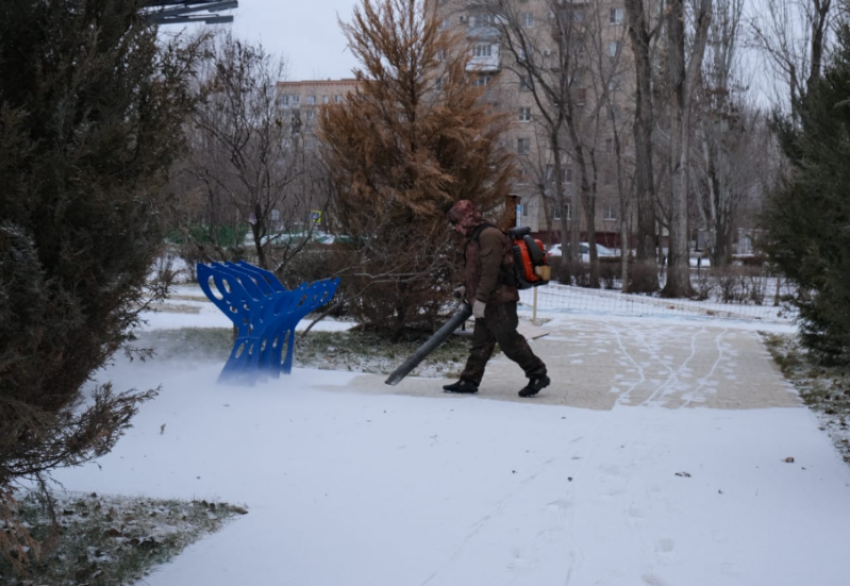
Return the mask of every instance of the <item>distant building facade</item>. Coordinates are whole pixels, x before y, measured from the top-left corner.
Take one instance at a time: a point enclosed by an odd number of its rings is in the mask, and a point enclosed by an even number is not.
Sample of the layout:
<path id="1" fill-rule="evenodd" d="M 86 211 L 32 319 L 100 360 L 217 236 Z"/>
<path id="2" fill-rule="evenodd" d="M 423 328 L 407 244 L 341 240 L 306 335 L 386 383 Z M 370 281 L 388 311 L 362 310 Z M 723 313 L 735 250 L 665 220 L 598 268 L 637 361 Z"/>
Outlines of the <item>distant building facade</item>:
<path id="1" fill-rule="evenodd" d="M 290 113 L 290 122 L 294 133 L 301 134 L 304 138 L 305 149 L 311 150 L 317 148 L 316 135 L 317 113 L 319 106 L 335 103 L 341 103 L 346 95 L 355 90 L 361 83 L 355 79 L 329 80 L 277 82 L 277 90 L 284 110 Z"/>

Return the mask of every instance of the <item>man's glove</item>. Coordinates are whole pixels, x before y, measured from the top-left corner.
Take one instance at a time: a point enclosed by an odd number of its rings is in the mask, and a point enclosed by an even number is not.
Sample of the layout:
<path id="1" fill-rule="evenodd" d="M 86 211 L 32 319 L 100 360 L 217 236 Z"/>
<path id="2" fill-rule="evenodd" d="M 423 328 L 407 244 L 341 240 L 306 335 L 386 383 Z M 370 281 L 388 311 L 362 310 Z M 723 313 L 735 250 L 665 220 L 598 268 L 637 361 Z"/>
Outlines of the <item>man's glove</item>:
<path id="1" fill-rule="evenodd" d="M 455 299 L 461 300 L 465 298 L 466 294 L 466 289 L 465 285 L 460 285 L 453 290 L 452 295 Z"/>
<path id="2" fill-rule="evenodd" d="M 483 319 L 485 315 L 486 303 L 480 300 L 476 300 L 472 308 L 473 314 L 476 319 Z"/>

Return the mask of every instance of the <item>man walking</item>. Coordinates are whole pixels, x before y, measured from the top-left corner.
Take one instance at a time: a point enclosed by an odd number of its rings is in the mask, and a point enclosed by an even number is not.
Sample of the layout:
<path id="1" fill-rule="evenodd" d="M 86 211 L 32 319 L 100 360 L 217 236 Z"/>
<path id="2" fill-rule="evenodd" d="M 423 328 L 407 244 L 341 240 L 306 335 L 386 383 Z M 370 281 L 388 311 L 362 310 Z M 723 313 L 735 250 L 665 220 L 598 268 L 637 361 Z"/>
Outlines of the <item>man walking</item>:
<path id="1" fill-rule="evenodd" d="M 529 384 L 519 391 L 519 397 L 531 397 L 550 384 L 545 364 L 533 353 L 526 340 L 517 330 L 518 323 L 517 304 L 519 297 L 514 275 L 514 259 L 509 238 L 498 228 L 484 221 L 480 212 L 470 200 L 460 200 L 448 211 L 448 218 L 458 233 L 466 236 L 465 259 L 465 290 L 460 293 L 472 307 L 475 320 L 470 354 L 459 381 L 443 387 L 445 391 L 455 393 L 477 393 L 487 363 L 498 343 L 505 355 L 521 367 L 529 380 Z"/>

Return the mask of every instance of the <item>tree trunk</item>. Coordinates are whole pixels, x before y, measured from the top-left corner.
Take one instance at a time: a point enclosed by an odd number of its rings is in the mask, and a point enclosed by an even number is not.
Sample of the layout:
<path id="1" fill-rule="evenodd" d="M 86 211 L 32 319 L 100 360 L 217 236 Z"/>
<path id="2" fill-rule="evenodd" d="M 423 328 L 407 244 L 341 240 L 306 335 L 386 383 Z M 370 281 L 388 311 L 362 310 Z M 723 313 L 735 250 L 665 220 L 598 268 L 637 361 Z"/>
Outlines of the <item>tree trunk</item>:
<path id="1" fill-rule="evenodd" d="M 700 0 L 695 37 L 689 64 L 685 60 L 685 19 L 684 0 L 673 0 L 668 7 L 667 18 L 668 62 L 668 75 L 671 91 L 670 155 L 668 166 L 671 203 L 670 214 L 667 281 L 661 295 L 667 297 L 690 297 L 693 293 L 690 280 L 688 245 L 688 180 L 690 137 L 690 108 L 692 96 L 698 80 L 706 43 L 712 8 L 712 0 Z"/>
<path id="2" fill-rule="evenodd" d="M 636 85 L 636 94 L 634 128 L 635 152 L 635 184 L 637 204 L 637 262 L 654 263 L 656 259 L 656 229 L 654 181 L 652 163 L 652 141 L 651 137 L 653 124 L 651 83 L 650 46 L 650 37 L 642 0 L 625 0 L 625 6 L 629 23 L 629 35 L 635 61 Z M 657 290 L 657 277 L 654 286 Z"/>

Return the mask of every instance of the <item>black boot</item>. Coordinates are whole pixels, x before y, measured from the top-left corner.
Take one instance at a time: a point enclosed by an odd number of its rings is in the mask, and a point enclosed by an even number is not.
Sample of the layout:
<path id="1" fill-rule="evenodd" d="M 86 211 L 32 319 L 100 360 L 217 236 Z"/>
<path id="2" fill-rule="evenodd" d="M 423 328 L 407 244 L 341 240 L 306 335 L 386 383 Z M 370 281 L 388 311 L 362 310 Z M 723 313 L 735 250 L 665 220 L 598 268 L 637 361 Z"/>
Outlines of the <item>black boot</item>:
<path id="1" fill-rule="evenodd" d="M 443 388 L 446 392 L 453 393 L 457 393 L 470 394 L 478 392 L 478 384 L 462 379 L 455 383 L 443 386 Z"/>
<path id="2" fill-rule="evenodd" d="M 543 375 L 541 376 L 530 378 L 528 385 L 519 391 L 518 395 L 521 397 L 531 397 L 537 394 L 542 389 L 546 387 L 550 384 L 549 376 Z"/>

